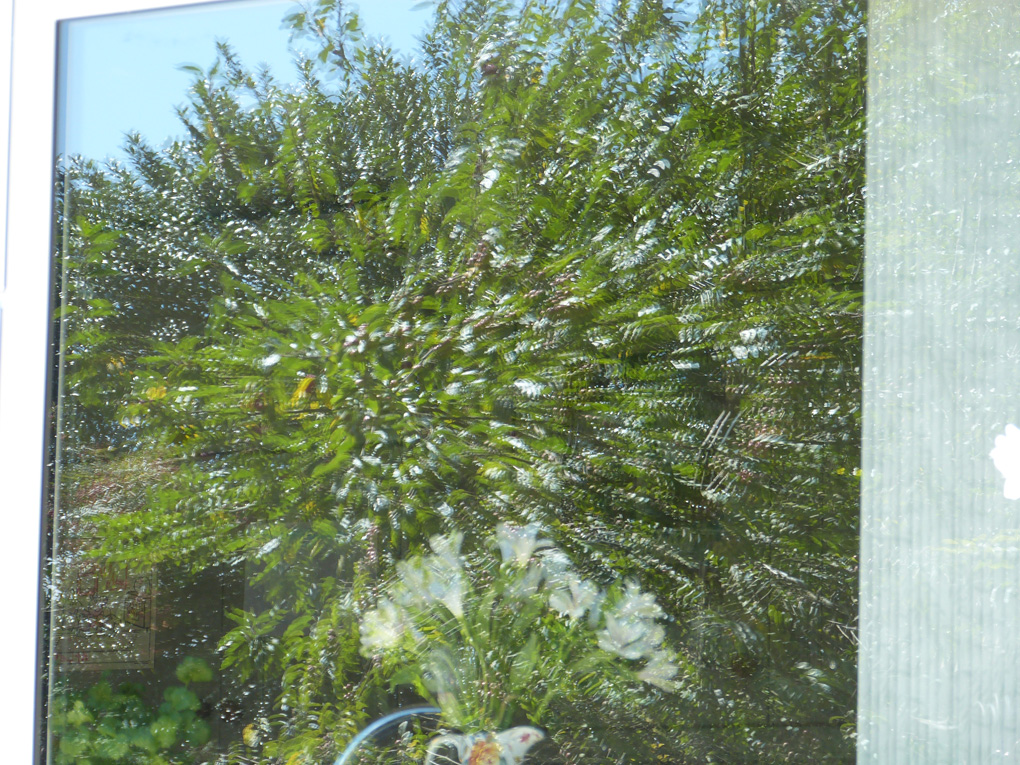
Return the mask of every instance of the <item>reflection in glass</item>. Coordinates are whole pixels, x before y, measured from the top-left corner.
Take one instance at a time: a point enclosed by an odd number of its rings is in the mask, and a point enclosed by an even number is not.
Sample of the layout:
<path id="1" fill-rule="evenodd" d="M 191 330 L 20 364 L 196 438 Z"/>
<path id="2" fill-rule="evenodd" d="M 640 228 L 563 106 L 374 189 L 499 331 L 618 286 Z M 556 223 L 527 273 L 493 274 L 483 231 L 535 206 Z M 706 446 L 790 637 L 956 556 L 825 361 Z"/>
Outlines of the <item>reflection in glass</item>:
<path id="1" fill-rule="evenodd" d="M 867 479 L 862 497 L 860 719 L 861 763 L 909 763 L 1008 762 L 1016 759 L 1020 725 L 1016 699 L 1020 608 L 1017 593 L 1019 559 L 1017 511 L 1018 323 L 1017 203 L 1020 179 L 1016 161 L 1020 147 L 1015 127 L 1020 111 L 1016 40 L 1020 27 L 1020 8 L 1015 3 L 930 0 L 910 0 L 877 6 L 872 27 L 873 61 L 869 145 L 867 424 L 864 457 Z"/>
<path id="2" fill-rule="evenodd" d="M 369 722 L 399 707 L 428 705 L 440 711 L 368 743 L 359 761 L 402 762 L 459 757 L 475 765 L 500 756 L 530 762 L 846 762 L 854 758 L 864 66 L 863 8 L 857 3 L 688 3 L 606 9 L 594 3 L 439 3 L 413 59 L 366 42 L 350 7 L 326 0 L 280 14 L 309 53 L 292 84 L 252 70 L 224 39 L 215 67 L 195 71 L 180 118 L 182 139 L 161 148 L 129 138 L 118 164 L 61 156 L 57 181 L 62 304 L 57 473 L 53 536 L 49 757 L 54 762 L 332 762 Z"/>

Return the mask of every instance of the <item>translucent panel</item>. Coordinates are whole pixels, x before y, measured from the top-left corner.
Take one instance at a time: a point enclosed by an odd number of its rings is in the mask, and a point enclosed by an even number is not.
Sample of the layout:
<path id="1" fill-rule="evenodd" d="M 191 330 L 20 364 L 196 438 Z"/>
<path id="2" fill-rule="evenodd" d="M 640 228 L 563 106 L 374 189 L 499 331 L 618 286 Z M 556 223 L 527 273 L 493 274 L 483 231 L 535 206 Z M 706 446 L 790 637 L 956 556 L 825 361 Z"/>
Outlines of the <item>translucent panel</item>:
<path id="1" fill-rule="evenodd" d="M 1020 186 L 1016 157 L 1020 146 L 1015 127 L 1020 108 L 1016 44 L 1020 15 L 1014 3 L 928 1 L 879 3 L 873 10 L 869 163 L 867 380 L 862 541 L 861 762 L 911 763 L 1008 762 L 1017 759 L 1018 719 L 1016 676 L 1020 603 L 1017 598 L 1017 408 L 1018 276 L 1016 207 Z"/>
<path id="2" fill-rule="evenodd" d="M 463 2 L 414 12 L 392 3 L 386 27 L 334 0 L 304 4 L 228 4 L 64 23 L 56 189 L 59 321 L 49 599 L 48 754 L 50 762 L 310 763 L 849 762 L 855 755 L 865 57 L 864 9 L 855 1 L 642 4 Z M 129 99 L 142 68 L 147 98 Z"/>

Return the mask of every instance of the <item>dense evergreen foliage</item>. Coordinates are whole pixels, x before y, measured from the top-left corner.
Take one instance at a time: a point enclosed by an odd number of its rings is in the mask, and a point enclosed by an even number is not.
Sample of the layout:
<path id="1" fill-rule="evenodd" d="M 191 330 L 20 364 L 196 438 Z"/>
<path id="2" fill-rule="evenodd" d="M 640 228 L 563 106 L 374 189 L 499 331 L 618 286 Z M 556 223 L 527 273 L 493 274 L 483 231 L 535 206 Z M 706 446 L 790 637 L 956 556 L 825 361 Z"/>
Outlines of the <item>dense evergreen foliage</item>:
<path id="1" fill-rule="evenodd" d="M 95 553 L 117 561 L 144 561 L 191 576 L 210 568 L 239 571 L 262 606 L 233 613 L 237 629 L 219 636 L 223 674 L 259 683 L 244 736 L 231 751 L 238 762 L 327 762 L 366 721 L 414 695 L 359 652 L 359 625 L 398 561 L 423 552 L 431 534 L 463 531 L 466 551 L 484 544 L 498 523 L 535 524 L 599 586 L 635 580 L 665 609 L 667 642 L 682 659 L 676 689 L 615 696 L 591 677 L 554 699 L 544 719 L 550 757 L 563 762 L 850 762 L 853 758 L 863 208 L 864 10 L 861 0 L 708 0 L 696 15 L 684 4 L 633 2 L 443 0 L 413 65 L 359 39 L 356 20 L 335 0 L 322 0 L 289 21 L 323 48 L 295 90 L 246 69 L 225 45 L 213 70 L 198 73 L 182 118 L 191 137 L 160 151 L 132 138 L 126 166 L 72 161 L 61 174 L 67 308 L 66 454 L 70 480 L 101 483 L 104 470 L 129 454 L 154 454 L 161 466 L 142 503 L 107 502 Z"/>

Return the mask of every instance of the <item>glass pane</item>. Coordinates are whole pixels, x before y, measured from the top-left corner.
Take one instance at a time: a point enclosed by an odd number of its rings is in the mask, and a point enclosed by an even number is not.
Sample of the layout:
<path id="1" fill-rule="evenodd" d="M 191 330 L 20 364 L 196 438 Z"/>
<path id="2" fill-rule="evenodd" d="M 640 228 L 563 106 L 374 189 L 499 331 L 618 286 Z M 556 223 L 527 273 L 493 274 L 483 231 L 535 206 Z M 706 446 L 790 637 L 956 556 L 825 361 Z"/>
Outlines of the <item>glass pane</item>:
<path id="1" fill-rule="evenodd" d="M 224 763 L 439 762 L 847 762 L 854 759 L 863 204 L 864 14 L 861 2 L 526 3 L 485 0 L 369 9 L 323 0 L 303 4 L 241 3 L 69 22 L 63 26 L 57 193 L 60 344 L 52 542 L 48 760 L 53 761 Z"/>
<path id="2" fill-rule="evenodd" d="M 1020 724 L 1016 703 L 1020 604 L 1018 600 L 1017 441 L 1018 276 L 1017 223 L 1020 80 L 1016 67 L 1020 9 L 1014 3 L 928 0 L 909 0 L 876 7 L 871 37 L 873 56 L 869 120 L 877 127 L 869 133 L 868 294 L 864 466 L 867 475 L 862 510 L 860 763 L 913 763 L 1008 762 L 1016 759 Z"/>

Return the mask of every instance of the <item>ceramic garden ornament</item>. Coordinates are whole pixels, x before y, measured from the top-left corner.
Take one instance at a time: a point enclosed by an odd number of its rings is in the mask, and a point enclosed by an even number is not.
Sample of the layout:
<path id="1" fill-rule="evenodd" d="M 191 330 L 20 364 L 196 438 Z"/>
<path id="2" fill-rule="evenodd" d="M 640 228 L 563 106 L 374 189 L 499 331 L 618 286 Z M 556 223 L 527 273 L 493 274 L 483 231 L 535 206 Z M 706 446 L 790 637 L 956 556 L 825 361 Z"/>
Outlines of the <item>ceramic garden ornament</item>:
<path id="1" fill-rule="evenodd" d="M 520 765 L 531 747 L 544 738 L 543 732 L 536 728 L 528 726 L 520 726 L 497 733 L 447 734 L 438 736 L 430 741 L 424 765 L 438 765 L 446 759 L 437 759 L 437 752 L 443 747 L 452 747 L 456 749 L 460 765 Z"/>

